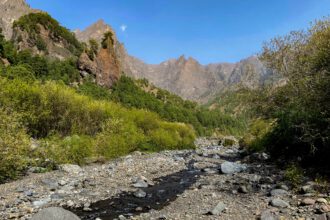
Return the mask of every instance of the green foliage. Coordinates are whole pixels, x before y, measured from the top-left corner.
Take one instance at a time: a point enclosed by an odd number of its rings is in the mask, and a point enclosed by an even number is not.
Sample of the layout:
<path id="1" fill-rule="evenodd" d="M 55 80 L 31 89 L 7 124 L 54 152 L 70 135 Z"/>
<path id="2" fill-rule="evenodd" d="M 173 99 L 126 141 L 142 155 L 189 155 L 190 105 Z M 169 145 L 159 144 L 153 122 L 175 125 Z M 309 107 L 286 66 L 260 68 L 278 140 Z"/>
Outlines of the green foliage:
<path id="1" fill-rule="evenodd" d="M 142 110 L 128 109 L 109 101 L 101 100 L 96 100 L 90 97 L 78 94 L 75 90 L 63 84 L 50 81 L 43 83 L 37 80 L 28 82 L 17 78 L 12 79 L 0 77 L 0 85 L 2 89 L 0 92 L 0 103 L 3 105 L 21 112 L 22 121 L 26 124 L 27 132 L 36 138 L 44 138 L 42 146 L 34 153 L 35 157 L 41 158 L 43 162 L 49 159 L 55 163 L 74 163 L 83 164 L 86 157 L 103 157 L 107 159 L 124 155 L 136 150 L 148 150 L 157 151 L 165 149 L 177 149 L 193 147 L 195 136 L 194 130 L 190 127 L 184 124 L 171 123 L 162 121 L 157 114 Z"/>
<path id="2" fill-rule="evenodd" d="M 94 60 L 95 57 L 98 52 L 99 48 L 99 46 L 98 42 L 94 39 L 90 39 L 89 42 L 89 49 L 87 49 L 87 53 L 90 59 L 93 60 Z"/>
<path id="3" fill-rule="evenodd" d="M 81 94 L 85 95 L 97 100 L 111 100 L 111 96 L 109 90 L 106 88 L 99 86 L 98 85 L 94 83 L 89 81 L 85 81 L 83 84 L 78 87 L 77 92 Z"/>
<path id="4" fill-rule="evenodd" d="M 10 66 L 8 67 L 3 75 L 11 79 L 16 79 L 14 78 L 21 79 L 27 81 L 32 81 L 36 80 L 34 72 L 27 66 L 22 64 L 14 66 Z"/>
<path id="5" fill-rule="evenodd" d="M 56 135 L 47 138 L 41 141 L 41 145 L 38 147 L 34 153 L 35 157 L 39 158 L 39 165 L 45 163 L 45 161 L 51 159 L 54 164 L 59 164 L 72 163 L 81 165 L 85 163 L 87 157 L 92 157 L 93 153 L 93 141 L 92 137 L 83 135 L 77 136 L 79 135 L 74 135 L 63 138 L 60 136 Z"/>
<path id="6" fill-rule="evenodd" d="M 177 96 L 172 94 L 167 91 L 156 88 L 149 84 L 146 79 L 135 81 L 128 77 L 122 76 L 118 82 L 112 87 L 110 99 L 122 104 L 127 107 L 133 107 L 141 109 L 147 109 L 157 113 L 164 119 L 170 121 L 187 123 L 193 125 L 198 134 L 203 135 L 207 134 L 208 129 L 210 131 L 216 129 L 220 130 L 223 133 L 238 133 L 244 129 L 244 123 L 226 114 L 216 110 L 212 111 L 205 108 L 198 107 L 196 103 L 190 101 L 184 100 Z M 103 97 L 108 99 L 108 95 Z"/>
<path id="7" fill-rule="evenodd" d="M 269 100 L 268 105 L 271 106 L 272 116 L 277 119 L 276 126 L 268 136 L 267 148 L 276 157 L 282 157 L 295 160 L 301 158 L 304 165 L 311 166 L 328 167 L 323 170 L 329 169 L 330 145 L 330 86 L 330 67 L 329 63 L 330 51 L 330 21 L 328 17 L 322 21 L 318 21 L 307 31 L 293 32 L 286 36 L 273 39 L 269 44 L 265 45 L 261 58 L 266 62 L 268 66 L 274 69 L 286 77 L 288 81 L 287 85 L 279 89 Z"/>
<path id="8" fill-rule="evenodd" d="M 224 146 L 226 147 L 231 146 L 235 144 L 235 141 L 231 139 L 226 138 L 225 140 L 224 138 L 223 145 Z"/>
<path id="9" fill-rule="evenodd" d="M 35 55 L 34 56 L 30 50 L 25 50 L 17 52 L 14 46 L 3 38 L 2 38 L 0 34 L 0 56 L 8 60 L 12 66 L 9 67 L 3 71 L 5 76 L 15 75 L 26 79 L 26 74 L 30 78 L 35 78 L 45 80 L 60 80 L 68 84 L 72 82 L 77 82 L 80 78 L 80 74 L 76 66 L 76 60 L 72 58 L 63 61 L 55 60 L 50 60 L 43 56 Z"/>
<path id="10" fill-rule="evenodd" d="M 102 125 L 102 130 L 96 137 L 95 144 L 96 142 L 96 150 L 98 155 L 101 155 L 106 158 L 112 158 L 124 155 L 138 149 L 138 147 L 144 140 L 144 135 L 139 131 L 137 126 L 131 121 L 120 119 L 111 119 L 113 120 L 108 120 Z"/>
<path id="11" fill-rule="evenodd" d="M 29 35 L 30 40 L 37 46 L 39 50 L 46 50 L 47 46 L 40 36 L 41 26 L 50 32 L 50 38 L 56 42 L 63 40 L 68 43 L 67 49 L 69 49 L 74 55 L 79 56 L 82 51 L 82 46 L 78 40 L 76 39 L 74 34 L 67 29 L 63 27 L 54 19 L 50 15 L 46 13 L 30 13 L 30 14 L 22 16 L 20 19 L 14 22 L 14 28 L 20 28 L 21 30 L 26 31 Z"/>
<path id="12" fill-rule="evenodd" d="M 297 187 L 301 185 L 303 181 L 304 175 L 302 168 L 301 168 L 295 164 L 291 164 L 286 168 L 284 176 L 286 180 L 290 182 L 294 187 Z"/>
<path id="13" fill-rule="evenodd" d="M 270 120 L 266 120 L 258 118 L 259 119 L 256 119 L 252 120 L 247 131 L 244 136 L 240 139 L 240 146 L 241 146 L 253 152 L 258 151 L 264 151 L 268 133 L 271 131 L 273 124 L 274 123 Z"/>
<path id="14" fill-rule="evenodd" d="M 114 45 L 113 33 L 109 31 L 105 33 L 103 38 L 101 42 L 102 48 L 105 49 L 106 49 Z"/>
<path id="15" fill-rule="evenodd" d="M 11 111 L 0 108 L 0 183 L 6 180 L 11 178 L 15 178 L 25 170 L 27 163 L 27 156 L 29 144 L 29 138 L 23 125 L 20 119 L 20 115 Z"/>

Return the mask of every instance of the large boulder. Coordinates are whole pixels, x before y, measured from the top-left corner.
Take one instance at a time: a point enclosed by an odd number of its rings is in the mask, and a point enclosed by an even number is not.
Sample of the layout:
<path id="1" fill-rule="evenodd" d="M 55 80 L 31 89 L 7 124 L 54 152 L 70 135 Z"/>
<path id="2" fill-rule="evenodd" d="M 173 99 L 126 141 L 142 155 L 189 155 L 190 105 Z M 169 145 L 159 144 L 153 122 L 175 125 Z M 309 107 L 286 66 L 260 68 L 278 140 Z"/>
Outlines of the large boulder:
<path id="1" fill-rule="evenodd" d="M 221 166 L 221 172 L 225 174 L 232 174 L 241 172 L 247 169 L 246 165 L 225 161 L 227 162 L 222 163 Z"/>
<path id="2" fill-rule="evenodd" d="M 33 216 L 31 220 L 80 220 L 80 218 L 73 213 L 66 210 L 62 208 L 56 207 L 49 207 L 51 208 L 47 208 L 40 211 L 35 215 Z"/>

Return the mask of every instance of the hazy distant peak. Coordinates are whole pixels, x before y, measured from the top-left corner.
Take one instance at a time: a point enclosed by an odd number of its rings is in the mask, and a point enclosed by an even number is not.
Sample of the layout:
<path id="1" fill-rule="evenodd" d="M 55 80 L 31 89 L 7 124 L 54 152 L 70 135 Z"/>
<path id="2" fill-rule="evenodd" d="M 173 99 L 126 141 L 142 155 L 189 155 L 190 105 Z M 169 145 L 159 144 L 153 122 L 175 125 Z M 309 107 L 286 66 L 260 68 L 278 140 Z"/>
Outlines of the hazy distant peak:
<path id="1" fill-rule="evenodd" d="M 105 23 L 106 22 L 102 19 L 100 19 L 88 27 L 84 30 L 79 30 L 75 31 L 75 32 L 77 39 L 83 42 L 87 42 L 91 39 L 94 39 L 100 42 L 106 32 L 112 32 L 114 37 L 115 37 L 115 33 L 111 26 Z"/>

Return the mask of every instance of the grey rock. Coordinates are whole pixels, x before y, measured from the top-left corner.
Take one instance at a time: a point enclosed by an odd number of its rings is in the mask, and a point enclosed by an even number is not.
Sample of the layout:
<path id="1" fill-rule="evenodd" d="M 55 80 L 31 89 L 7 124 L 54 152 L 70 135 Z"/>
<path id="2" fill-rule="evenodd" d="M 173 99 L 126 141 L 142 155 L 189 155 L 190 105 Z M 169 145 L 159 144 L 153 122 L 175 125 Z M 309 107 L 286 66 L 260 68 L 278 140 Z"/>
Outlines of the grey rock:
<path id="1" fill-rule="evenodd" d="M 227 161 L 221 164 L 221 172 L 225 174 L 232 174 L 241 172 L 247 169 L 246 165 L 238 164 L 239 163 L 229 162 Z"/>
<path id="2" fill-rule="evenodd" d="M 276 216 L 273 214 L 268 210 L 265 211 L 264 210 L 261 214 L 260 220 L 277 220 Z"/>
<path id="3" fill-rule="evenodd" d="M 142 190 L 141 189 L 137 190 L 135 193 L 134 191 L 134 196 L 138 198 L 145 198 L 147 194 L 145 194 L 147 193 Z"/>
<path id="4" fill-rule="evenodd" d="M 202 171 L 203 172 L 210 174 L 213 174 L 218 173 L 218 170 L 209 168 L 203 168 Z"/>
<path id="5" fill-rule="evenodd" d="M 330 218 L 327 218 L 327 214 L 320 214 L 322 215 L 317 215 L 315 218 L 315 220 L 327 220 Z"/>
<path id="6" fill-rule="evenodd" d="M 33 194 L 33 191 L 29 190 L 28 191 L 24 191 L 24 193 L 25 195 L 30 197 L 33 196 L 34 192 Z"/>
<path id="7" fill-rule="evenodd" d="M 63 195 L 58 193 L 55 193 L 51 195 L 51 200 L 61 200 L 65 197 Z"/>
<path id="8" fill-rule="evenodd" d="M 47 172 L 47 169 L 42 167 L 30 167 L 28 170 L 28 172 L 33 173 L 43 173 Z"/>
<path id="9" fill-rule="evenodd" d="M 215 215 L 219 215 L 226 209 L 226 205 L 222 202 L 219 202 L 212 210 L 211 212 L 210 210 L 210 214 Z"/>
<path id="10" fill-rule="evenodd" d="M 243 185 L 238 188 L 238 192 L 243 193 L 245 194 L 249 192 L 248 187 L 247 187 L 244 185 Z"/>
<path id="11" fill-rule="evenodd" d="M 317 203 L 326 204 L 328 203 L 326 199 L 322 198 L 318 198 L 316 201 Z"/>
<path id="12" fill-rule="evenodd" d="M 273 178 L 272 178 L 268 176 L 263 176 L 262 178 L 261 176 L 260 182 L 266 184 L 270 184 L 274 183 L 274 182 Z"/>
<path id="13" fill-rule="evenodd" d="M 273 196 L 277 196 L 288 195 L 288 191 L 287 191 L 283 189 L 273 189 L 272 191 L 271 189 L 270 195 Z"/>
<path id="14" fill-rule="evenodd" d="M 315 192 L 314 191 L 314 189 L 312 185 L 304 185 L 306 186 L 302 186 L 301 189 L 301 193 L 306 194 Z"/>
<path id="15" fill-rule="evenodd" d="M 289 203 L 288 203 L 285 201 L 278 198 L 273 198 L 275 199 L 272 199 L 270 204 L 275 207 L 284 208 L 286 208 L 290 206 Z"/>
<path id="16" fill-rule="evenodd" d="M 58 187 L 59 186 L 57 181 L 53 179 L 44 179 L 40 181 L 45 185 L 51 190 L 56 190 Z"/>
<path id="17" fill-rule="evenodd" d="M 316 201 L 313 199 L 309 198 L 305 198 L 305 200 L 304 198 L 301 204 L 302 205 L 307 205 L 305 206 L 314 205 Z"/>
<path id="18" fill-rule="evenodd" d="M 42 210 L 35 215 L 33 216 L 31 220 L 80 220 L 80 218 L 71 212 L 68 211 L 62 208 L 56 207 L 51 207 Z"/>
<path id="19" fill-rule="evenodd" d="M 22 187 L 18 187 L 16 190 L 16 192 L 22 193 L 27 189 L 25 189 Z"/>
<path id="20" fill-rule="evenodd" d="M 32 202 L 32 205 L 36 207 L 42 207 L 48 204 L 51 200 L 50 198 L 45 198 L 47 199 L 43 199 Z"/>
<path id="21" fill-rule="evenodd" d="M 82 172 L 83 172 L 83 170 L 80 166 L 71 164 L 63 164 L 59 166 L 59 170 L 60 170 L 67 173 L 72 174 L 78 174 Z"/>
<path id="22" fill-rule="evenodd" d="M 138 180 L 137 182 L 132 185 L 136 188 L 147 188 L 148 187 L 148 183 L 143 180 Z"/>

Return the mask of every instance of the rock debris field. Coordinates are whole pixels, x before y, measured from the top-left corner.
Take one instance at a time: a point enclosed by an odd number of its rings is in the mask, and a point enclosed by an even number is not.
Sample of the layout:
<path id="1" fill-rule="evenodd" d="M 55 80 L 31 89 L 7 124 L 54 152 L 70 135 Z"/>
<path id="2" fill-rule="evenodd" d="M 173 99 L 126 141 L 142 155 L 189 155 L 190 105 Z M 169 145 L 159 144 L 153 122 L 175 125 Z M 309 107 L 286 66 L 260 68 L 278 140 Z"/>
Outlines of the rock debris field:
<path id="1" fill-rule="evenodd" d="M 265 154 L 256 154 L 248 155 L 236 145 L 225 147 L 214 140 L 200 139 L 196 141 L 197 150 L 167 151 L 150 154 L 135 152 L 130 155 L 102 164 L 93 164 L 83 167 L 75 165 L 62 165 L 59 170 L 47 173 L 31 173 L 19 180 L 0 185 L 0 219 L 12 219 L 55 220 L 60 219 L 67 220 L 84 219 L 88 220 L 133 219 L 193 219 L 230 219 L 234 220 L 259 219 L 265 220 L 290 219 L 330 220 L 330 197 L 329 192 L 321 193 L 315 191 L 316 182 L 307 181 L 302 185 L 300 190 L 293 190 L 288 182 L 284 178 L 284 171 L 268 162 L 269 156 Z"/>

